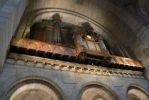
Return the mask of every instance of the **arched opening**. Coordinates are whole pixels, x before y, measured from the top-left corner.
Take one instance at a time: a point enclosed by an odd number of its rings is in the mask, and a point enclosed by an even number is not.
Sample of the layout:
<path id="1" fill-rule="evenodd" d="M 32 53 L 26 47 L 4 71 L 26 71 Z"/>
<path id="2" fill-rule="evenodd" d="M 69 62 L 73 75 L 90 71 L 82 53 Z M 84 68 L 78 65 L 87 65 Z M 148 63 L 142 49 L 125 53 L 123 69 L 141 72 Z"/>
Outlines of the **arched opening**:
<path id="1" fill-rule="evenodd" d="M 38 79 L 29 79 L 25 80 L 16 84 L 17 85 L 14 85 L 8 94 L 9 96 L 8 95 L 9 100 L 64 100 L 63 94 L 61 92 L 56 86 L 55 88 L 55 84 L 54 86 L 52 82 L 52 84 L 47 81 Z"/>
<path id="2" fill-rule="evenodd" d="M 81 95 L 80 100 L 117 100 L 117 98 L 112 91 L 109 90 L 111 89 L 108 89 L 102 86 L 98 85 L 88 85 L 90 86 L 86 86 L 83 90 Z"/>
<path id="3" fill-rule="evenodd" d="M 122 46 L 116 45 L 113 39 L 112 41 L 109 35 L 110 33 L 107 28 L 103 27 L 102 25 L 91 18 L 83 14 L 69 10 L 58 8 L 43 8 L 41 9 L 33 10 L 33 11 L 29 13 L 24 15 L 24 18 L 23 18 L 19 27 L 16 35 L 12 41 L 10 47 L 10 55 L 11 53 L 20 54 L 24 54 L 28 56 L 34 56 L 47 58 L 78 63 L 107 67 L 112 68 L 139 71 L 143 72 L 144 68 L 142 64 L 139 61 L 131 59 L 126 49 Z"/>
<path id="4" fill-rule="evenodd" d="M 10 100 L 34 100 L 32 99 L 37 100 L 59 100 L 59 98 L 56 93 L 55 91 L 54 91 L 50 88 L 42 84 L 36 83 L 29 83 L 31 84 L 27 84 L 19 88 L 11 95 Z"/>
<path id="5" fill-rule="evenodd" d="M 149 97 L 147 93 L 141 89 L 137 87 L 130 87 L 128 91 L 128 100 L 149 100 Z"/>

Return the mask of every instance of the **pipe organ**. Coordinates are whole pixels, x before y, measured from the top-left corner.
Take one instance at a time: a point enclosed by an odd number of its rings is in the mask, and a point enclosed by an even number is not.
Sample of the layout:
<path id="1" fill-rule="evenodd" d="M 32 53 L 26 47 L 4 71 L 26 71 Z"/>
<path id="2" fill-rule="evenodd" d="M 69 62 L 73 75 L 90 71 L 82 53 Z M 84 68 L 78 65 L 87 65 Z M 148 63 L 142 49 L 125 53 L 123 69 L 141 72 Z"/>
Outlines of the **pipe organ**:
<path id="1" fill-rule="evenodd" d="M 83 64 L 101 66 L 109 68 L 123 69 L 126 70 L 143 71 L 144 69 L 143 65 L 138 61 L 129 58 L 121 57 L 115 56 L 117 55 L 110 54 L 106 46 L 104 41 L 105 41 L 101 35 L 95 32 L 94 31 L 93 27 L 87 22 L 83 22 L 81 26 L 71 25 L 67 23 L 63 22 L 59 14 L 54 14 L 51 20 L 43 20 L 35 23 L 31 26 L 30 33 L 24 38 L 14 38 L 12 41 L 10 51 L 12 53 L 22 54 L 47 58 L 65 61 L 79 63 Z"/>
<path id="2" fill-rule="evenodd" d="M 101 36 L 94 32 L 92 27 L 91 26 L 88 22 L 86 22 L 82 24 L 82 32 L 80 34 L 76 34 L 75 42 L 78 42 L 75 44 L 79 45 L 79 48 L 83 47 L 82 48 L 84 49 L 80 52 L 84 52 L 86 55 L 91 56 L 97 56 L 95 57 L 100 56 L 108 57 L 106 56 L 110 57 L 110 55 L 105 45 Z"/>

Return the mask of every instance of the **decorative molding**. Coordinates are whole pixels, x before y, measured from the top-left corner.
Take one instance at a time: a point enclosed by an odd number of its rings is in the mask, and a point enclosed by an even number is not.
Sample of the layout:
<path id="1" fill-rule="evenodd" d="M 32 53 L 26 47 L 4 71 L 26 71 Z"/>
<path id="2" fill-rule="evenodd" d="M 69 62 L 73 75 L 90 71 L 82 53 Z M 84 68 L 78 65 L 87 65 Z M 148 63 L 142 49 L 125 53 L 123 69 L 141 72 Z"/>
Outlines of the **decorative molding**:
<path id="1" fill-rule="evenodd" d="M 10 53 L 7 60 L 6 59 L 6 63 L 14 64 L 19 65 L 25 66 L 38 68 L 49 69 L 49 70 L 51 69 L 64 71 L 68 71 L 80 73 L 89 74 L 102 75 L 109 76 L 114 75 L 122 77 L 127 77 L 140 78 L 144 78 L 143 73 L 143 72 L 127 70 L 123 70 L 117 69 L 107 68 L 100 66 L 89 65 L 74 63 L 68 62 L 57 60 L 50 59 L 38 57 L 25 55 L 21 54 Z M 30 64 L 26 64 L 28 63 L 30 62 Z"/>

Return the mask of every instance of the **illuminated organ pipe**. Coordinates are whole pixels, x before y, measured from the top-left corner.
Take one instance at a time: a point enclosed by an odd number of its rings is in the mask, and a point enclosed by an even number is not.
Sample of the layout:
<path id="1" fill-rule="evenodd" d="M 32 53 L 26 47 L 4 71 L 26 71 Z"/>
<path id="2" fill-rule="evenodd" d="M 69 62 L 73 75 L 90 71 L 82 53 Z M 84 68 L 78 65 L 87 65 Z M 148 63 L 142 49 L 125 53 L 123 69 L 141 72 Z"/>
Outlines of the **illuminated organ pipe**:
<path id="1" fill-rule="evenodd" d="M 61 43 L 61 36 L 62 38 L 61 33 L 61 19 L 59 14 L 54 14 L 52 18 L 53 18 L 52 21 L 53 26 L 52 31 L 51 33 L 51 30 L 48 30 L 46 33 L 46 42 L 51 43 Z"/>
<path id="2" fill-rule="evenodd" d="M 61 20 L 59 14 L 54 14 L 52 18 L 53 18 L 52 21 L 44 20 L 41 21 L 43 22 L 37 22 L 32 25 L 30 33 L 29 34 L 28 33 L 26 37 L 29 37 L 31 39 L 37 40 L 49 43 L 60 43 L 62 42 L 61 37 L 62 39 L 61 32 Z"/>
<path id="3" fill-rule="evenodd" d="M 83 33 L 82 31 L 83 34 L 83 38 L 86 44 L 86 47 L 85 45 L 86 49 L 95 50 L 96 50 L 94 36 L 93 37 L 94 33 L 93 35 L 93 29 L 88 22 L 86 22 L 82 24 Z"/>
<path id="4" fill-rule="evenodd" d="M 107 49 L 104 43 L 103 39 L 100 39 L 99 41 L 99 45 L 101 50 L 107 51 Z"/>
<path id="5" fill-rule="evenodd" d="M 77 34 L 76 37 L 77 44 L 83 47 L 84 48 L 88 48 L 88 47 L 84 39 L 83 39 L 81 34 Z"/>
<path id="6" fill-rule="evenodd" d="M 101 36 L 96 34 L 93 30 L 93 29 L 89 23 L 87 22 L 86 22 L 82 24 L 82 30 L 83 30 L 81 34 L 79 34 L 76 36 L 77 42 L 78 44 L 84 47 L 84 49 L 93 50 L 99 52 L 108 52 L 106 47 Z"/>
<path id="7" fill-rule="evenodd" d="M 53 35 L 54 36 L 52 31 L 53 27 L 52 24 L 51 26 L 47 20 L 43 20 L 42 22 L 45 27 L 46 27 L 45 38 L 45 42 L 50 43 L 54 43 L 53 39 Z"/>
<path id="8" fill-rule="evenodd" d="M 119 52 L 117 49 L 113 49 L 114 46 L 108 45 L 108 44 L 101 36 L 94 32 L 94 30 L 88 22 L 82 24 L 82 27 L 76 26 L 66 23 L 61 22 L 61 18 L 60 18 L 59 14 L 54 14 L 52 18 L 54 19 L 50 20 L 43 20 L 40 22 L 35 22 L 32 26 L 29 34 L 27 34 L 26 38 L 31 38 L 29 39 L 14 39 L 12 44 L 11 45 L 11 51 L 14 52 L 18 52 L 23 54 L 27 54 L 41 57 L 45 57 L 64 60 L 69 61 L 73 61 L 81 63 L 90 64 L 92 64 L 106 66 L 105 63 L 113 67 L 114 65 L 115 64 L 119 64 L 123 69 L 124 65 L 126 65 L 125 67 L 133 66 L 137 66 L 139 67 L 134 70 L 139 70 L 143 71 L 143 68 L 140 68 L 141 64 L 136 65 L 135 61 L 119 57 L 110 55 L 109 50 L 111 54 L 115 53 L 115 51 L 116 50 Z M 58 44 L 60 43 L 61 45 Z"/>
<path id="9" fill-rule="evenodd" d="M 54 23 L 53 27 L 54 26 L 53 30 L 54 36 L 54 42 L 59 43 L 61 43 L 61 24 L 60 26 L 61 22 L 61 19 L 59 14 L 55 14 L 54 16 L 53 14 L 53 25 Z"/>

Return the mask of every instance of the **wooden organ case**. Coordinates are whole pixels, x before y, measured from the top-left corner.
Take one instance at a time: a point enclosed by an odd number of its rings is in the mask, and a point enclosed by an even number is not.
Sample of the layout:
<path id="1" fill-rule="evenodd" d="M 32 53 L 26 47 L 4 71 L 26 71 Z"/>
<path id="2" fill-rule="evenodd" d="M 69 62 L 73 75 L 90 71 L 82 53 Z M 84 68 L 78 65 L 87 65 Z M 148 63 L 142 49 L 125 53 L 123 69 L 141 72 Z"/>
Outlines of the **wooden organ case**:
<path id="1" fill-rule="evenodd" d="M 87 57 L 97 59 L 102 59 L 106 61 L 110 61 L 111 59 L 110 55 L 105 45 L 101 36 L 94 32 L 92 27 L 91 26 L 88 22 L 84 22 L 86 23 L 83 23 L 81 29 L 82 27 L 82 31 L 75 35 L 74 41 L 75 39 L 76 49 L 77 47 L 80 51 L 79 51 L 80 53 L 78 54 L 82 54 Z M 81 47 L 81 50 L 80 49 Z"/>
<path id="2" fill-rule="evenodd" d="M 11 44 L 10 51 L 12 53 L 22 54 L 26 55 L 35 56 L 53 59 L 65 61 L 78 63 L 83 64 L 99 66 L 110 68 L 122 69 L 126 70 L 143 71 L 144 69 L 143 65 L 138 61 L 128 58 L 115 56 L 110 54 L 105 45 L 103 39 L 99 34 L 95 33 L 93 28 L 88 22 L 82 23 L 82 27 L 68 24 L 64 24 L 59 14 L 54 14 L 52 18 L 52 20 L 43 20 L 39 22 L 34 23 L 31 27 L 29 35 L 28 33 L 25 38 L 15 38 L 13 39 Z"/>

